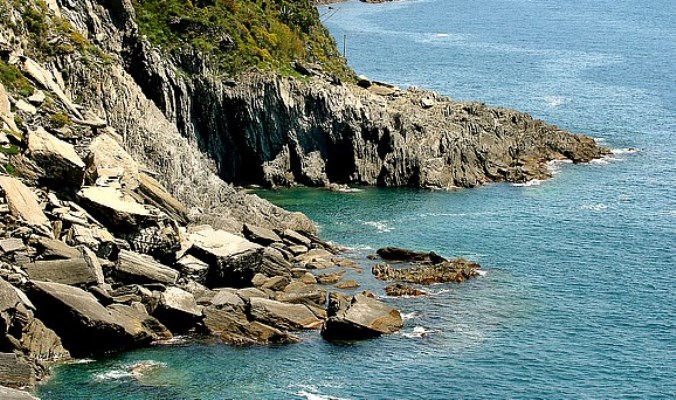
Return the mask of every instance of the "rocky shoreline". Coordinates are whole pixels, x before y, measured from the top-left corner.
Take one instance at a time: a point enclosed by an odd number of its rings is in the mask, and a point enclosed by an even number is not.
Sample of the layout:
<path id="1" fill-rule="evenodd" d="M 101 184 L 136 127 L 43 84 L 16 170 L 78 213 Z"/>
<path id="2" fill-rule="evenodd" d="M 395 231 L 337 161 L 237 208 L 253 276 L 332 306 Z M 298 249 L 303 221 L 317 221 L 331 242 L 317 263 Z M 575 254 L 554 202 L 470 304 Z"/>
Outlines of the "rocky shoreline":
<path id="1" fill-rule="evenodd" d="M 339 189 L 346 184 L 429 187 L 470 187 L 498 181 L 520 182 L 550 176 L 545 162 L 561 158 L 583 163 L 607 153 L 591 139 L 569 133 L 519 112 L 473 103 L 461 103 L 415 87 L 404 90 L 364 78 L 345 82 L 314 64 L 294 62 L 295 78 L 256 70 L 240 76 L 237 81 L 219 79 L 200 54 L 166 57 L 140 33 L 131 1 L 53 0 L 41 3 L 30 1 L 0 6 L 4 20 L 0 25 L 0 306 L 0 395 L 4 398 L 31 398 L 6 387 L 30 389 L 47 377 L 50 363 L 166 342 L 181 334 L 205 335 L 232 345 L 298 342 L 297 331 L 315 330 L 328 340 L 358 340 L 396 332 L 404 325 L 400 313 L 367 292 L 356 293 L 360 282 L 345 278 L 344 270 L 360 268 L 337 247 L 318 238 L 315 225 L 301 213 L 291 213 L 225 183 L 230 181 L 279 186 L 301 184 Z M 389 296 L 425 296 L 422 284 L 463 281 L 478 275 L 478 266 L 465 260 L 447 260 L 435 254 L 388 248 L 380 250 L 372 275 L 390 284 L 385 290 Z M 40 12 L 51 25 L 49 46 L 63 50 L 41 59 L 35 49 L 35 36 L 16 32 L 32 22 L 29 7 Z M 81 51 L 59 46 L 73 42 L 84 43 Z"/>

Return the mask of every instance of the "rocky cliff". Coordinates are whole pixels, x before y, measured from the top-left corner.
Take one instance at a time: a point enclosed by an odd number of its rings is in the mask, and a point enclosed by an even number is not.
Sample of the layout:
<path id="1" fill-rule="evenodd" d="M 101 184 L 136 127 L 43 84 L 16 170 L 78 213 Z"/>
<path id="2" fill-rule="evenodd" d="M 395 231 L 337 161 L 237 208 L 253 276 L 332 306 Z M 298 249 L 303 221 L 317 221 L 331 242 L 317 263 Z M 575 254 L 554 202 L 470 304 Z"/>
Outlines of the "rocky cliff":
<path id="1" fill-rule="evenodd" d="M 257 197 L 240 192 L 227 182 L 325 186 L 337 183 L 426 187 L 470 187 L 497 181 L 524 181 L 548 176 L 546 161 L 564 158 L 583 163 L 606 152 L 589 138 L 571 134 L 518 112 L 472 103 L 461 103 L 415 87 L 404 91 L 386 84 L 354 78 L 344 64 L 336 66 L 335 49 L 299 28 L 288 36 L 308 47 L 281 54 L 277 33 L 260 29 L 251 21 L 227 35 L 205 24 L 213 7 L 268 7 L 270 28 L 284 19 L 287 28 L 277 26 L 278 32 L 290 33 L 301 10 L 308 31 L 322 35 L 316 15 L 305 1 L 297 10 L 289 1 L 269 2 L 164 2 L 157 4 L 196 8 L 190 22 L 176 15 L 154 21 L 152 12 L 132 0 L 8 0 L 0 4 L 0 385 L 31 386 L 46 375 L 46 363 L 160 342 L 187 331 L 208 334 L 232 345 L 298 341 L 289 331 L 324 328 L 325 337 L 336 337 L 329 325 L 339 328 L 341 337 L 369 337 L 398 330 L 402 323 L 399 313 L 368 297 L 330 295 L 316 285 L 340 281 L 343 271 L 315 275 L 310 270 L 355 266 L 336 254 L 337 250 L 314 235 L 315 227 L 303 214 L 287 212 Z M 215 50 L 233 52 L 222 58 L 192 30 L 191 43 L 177 32 L 196 27 L 222 45 Z M 256 53 L 245 70 L 228 69 L 221 63 Z M 179 43 L 151 42 L 164 29 L 166 23 Z M 389 321 L 386 330 L 372 329 L 383 316 Z M 283 62 L 291 53 L 304 56 L 293 63 Z M 161 24 L 150 35 L 148 20 Z"/>
<path id="2" fill-rule="evenodd" d="M 118 106 L 129 104 L 131 99 L 114 97 L 105 104 L 101 101 L 115 92 L 111 87 L 140 87 L 142 96 L 152 101 L 151 107 L 161 110 L 165 118 L 155 116 L 149 121 L 167 121 L 212 160 L 220 177 L 229 182 L 264 184 L 270 186 L 295 184 L 325 186 L 332 182 L 392 186 L 437 187 L 473 187 L 487 182 L 504 181 L 520 182 L 549 177 L 546 161 L 563 158 L 582 163 L 601 156 L 605 151 L 588 138 L 569 133 L 519 112 L 473 103 L 460 103 L 428 91 L 413 88 L 403 91 L 389 85 L 363 79 L 356 84 L 349 77 L 343 80 L 314 64 L 294 63 L 295 70 L 304 76 L 287 76 L 256 70 L 240 74 L 236 80 L 217 78 L 208 57 L 198 52 L 168 56 L 146 40 L 136 23 L 133 5 L 124 1 L 95 4 L 88 0 L 62 4 L 61 11 L 98 46 L 117 59 L 122 70 L 93 77 L 91 68 L 76 69 L 70 77 L 78 96 L 89 98 L 114 126 L 126 126 L 133 153 L 153 165 L 160 157 L 133 150 L 134 144 L 146 138 L 145 131 L 129 121 L 131 108 Z M 74 84 L 94 81 L 98 87 L 93 96 L 90 89 Z M 177 190 L 191 191 L 196 182 L 181 184 Z M 192 175 L 194 181 L 204 181 L 202 177 Z M 161 168 L 167 168 L 173 156 Z"/>

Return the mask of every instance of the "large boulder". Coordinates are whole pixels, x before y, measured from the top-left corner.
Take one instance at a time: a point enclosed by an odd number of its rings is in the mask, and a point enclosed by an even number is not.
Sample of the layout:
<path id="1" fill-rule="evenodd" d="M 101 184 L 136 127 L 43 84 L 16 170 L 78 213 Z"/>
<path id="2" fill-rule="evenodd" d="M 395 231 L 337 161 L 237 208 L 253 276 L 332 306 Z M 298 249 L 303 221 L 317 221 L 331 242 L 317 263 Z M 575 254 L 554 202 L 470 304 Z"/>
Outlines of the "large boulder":
<path id="1" fill-rule="evenodd" d="M 40 168 L 46 172 L 44 179 L 59 184 L 66 184 L 78 187 L 82 184 L 84 176 L 85 164 L 75 151 L 72 145 L 57 138 L 40 127 L 37 130 L 29 132 L 28 141 L 28 149 L 30 156 Z"/>
<path id="2" fill-rule="evenodd" d="M 31 263 L 23 264 L 22 267 L 27 273 L 30 280 L 52 282 L 83 287 L 100 284 L 96 271 L 90 265 L 83 257 L 58 260 L 36 261 Z"/>
<path id="3" fill-rule="evenodd" d="M 202 317 L 202 307 L 197 304 L 193 295 L 186 291 L 176 287 L 169 287 L 161 295 L 159 305 L 155 311 L 154 316 L 156 317 L 174 333 L 185 333 L 193 329 Z"/>
<path id="4" fill-rule="evenodd" d="M 0 278 L 0 349 L 21 353 L 32 363 L 39 379 L 45 371 L 40 364 L 44 361 L 56 361 L 70 358 L 69 352 L 63 348 L 61 340 L 54 331 L 48 328 L 38 319 L 34 315 L 34 306 L 22 292 L 7 282 Z"/>
<path id="5" fill-rule="evenodd" d="M 253 242 L 266 246 L 276 242 L 283 242 L 280 236 L 276 234 L 273 230 L 252 225 L 248 224 L 244 224 L 242 232 L 247 239 Z"/>
<path id="6" fill-rule="evenodd" d="M 328 318 L 325 322 L 321 332 L 323 337 L 328 340 L 359 340 L 371 338 L 384 334 L 394 333 L 403 327 L 403 319 L 398 311 L 375 299 L 364 294 L 358 294 L 350 298 L 346 298 L 336 293 L 331 293 L 329 297 Z"/>
<path id="7" fill-rule="evenodd" d="M 245 313 L 241 310 L 237 308 L 220 308 L 217 306 L 209 306 L 204 309 L 204 326 L 208 333 L 226 343 L 236 345 L 280 343 L 294 343 L 299 341 L 298 338 L 288 333 L 258 321 L 249 321 Z"/>
<path id="8" fill-rule="evenodd" d="M 16 389 L 0 386 L 0 399 L 7 400 L 39 400 L 39 399 L 24 391 Z"/>
<path id="9" fill-rule="evenodd" d="M 31 225 L 48 225 L 49 221 L 38 202 L 37 197 L 34 192 L 17 179 L 9 176 L 0 176 L 0 187 L 3 191 L 8 204 L 9 210 L 12 215 L 22 220 Z"/>
<path id="10" fill-rule="evenodd" d="M 157 262 L 150 257 L 124 250 L 120 250 L 118 257 L 118 262 L 115 269 L 115 273 L 116 277 L 126 283 L 137 283 L 141 284 L 152 283 L 175 284 L 179 276 L 178 271 Z"/>
<path id="11" fill-rule="evenodd" d="M 188 236 L 189 240 L 193 243 L 189 253 L 209 264 L 210 268 L 207 278 L 207 287 L 245 287 L 250 285 L 252 279 L 257 272 L 262 263 L 263 257 L 263 247 L 238 236 L 222 230 L 216 230 L 209 226 L 202 226 L 194 229 Z"/>
<path id="12" fill-rule="evenodd" d="M 83 356 L 98 354 L 146 345 L 152 340 L 152 335 L 147 330 L 138 329 L 139 321 L 120 315 L 117 311 L 106 308 L 98 302 L 94 295 L 79 288 L 58 283 L 33 281 L 29 289 L 28 294 L 31 301 L 36 307 L 36 314 L 48 326 L 56 331 L 62 339 L 65 347 L 75 356 Z"/>
<path id="13" fill-rule="evenodd" d="M 25 388 L 23 387 L 34 388 L 36 381 L 35 376 L 35 372 L 31 364 L 21 356 L 14 353 L 0 353 L 0 385 L 15 388 Z M 0 397 L 4 400 L 6 398 Z"/>
<path id="14" fill-rule="evenodd" d="M 267 299 L 254 297 L 249 299 L 249 312 L 252 318 L 277 328 L 287 330 L 319 329 L 323 323 L 307 306 L 300 304 L 289 304 Z"/>

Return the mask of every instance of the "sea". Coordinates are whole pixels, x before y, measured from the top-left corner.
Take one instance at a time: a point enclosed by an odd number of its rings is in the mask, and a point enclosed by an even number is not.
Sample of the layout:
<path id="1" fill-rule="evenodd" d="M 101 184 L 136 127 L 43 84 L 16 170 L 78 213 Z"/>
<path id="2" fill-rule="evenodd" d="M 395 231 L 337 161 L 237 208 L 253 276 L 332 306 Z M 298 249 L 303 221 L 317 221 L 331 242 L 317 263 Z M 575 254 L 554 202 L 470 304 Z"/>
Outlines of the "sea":
<path id="1" fill-rule="evenodd" d="M 445 191 L 361 188 L 349 193 L 303 188 L 265 192 L 260 194 L 285 208 L 304 212 L 319 224 L 322 237 L 349 248 L 348 254 L 365 268 L 347 272 L 387 303 L 400 309 L 406 321 L 401 333 L 356 343 L 333 344 L 322 340 L 317 332 L 303 333 L 301 345 L 234 347 L 190 340 L 54 367 L 54 376 L 36 392 L 43 399 L 312 399 L 676 399 L 676 2 L 672 0 L 409 0 L 377 4 L 348 1 L 318 8 L 324 22 L 354 69 L 374 80 L 432 89 L 456 99 L 478 101 L 525 111 L 565 129 L 591 136 L 613 150 L 610 156 L 585 165 L 553 164 L 554 178 L 525 184 L 490 184 L 480 188 Z M 434 252 L 449 257 L 464 257 L 481 264 L 485 276 L 464 283 L 431 286 L 431 296 L 420 298 L 388 298 L 370 274 L 368 256 L 381 246 L 397 246 Z"/>

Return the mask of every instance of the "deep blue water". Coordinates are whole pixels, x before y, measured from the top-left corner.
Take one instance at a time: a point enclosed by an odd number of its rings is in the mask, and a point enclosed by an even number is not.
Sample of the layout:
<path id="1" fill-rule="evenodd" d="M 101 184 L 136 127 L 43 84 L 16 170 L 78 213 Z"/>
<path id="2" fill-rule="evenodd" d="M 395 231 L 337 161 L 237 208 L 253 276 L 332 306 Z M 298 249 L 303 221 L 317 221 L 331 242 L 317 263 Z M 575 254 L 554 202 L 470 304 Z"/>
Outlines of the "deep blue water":
<path id="1" fill-rule="evenodd" d="M 347 194 L 305 189 L 264 193 L 277 204 L 306 213 L 320 223 L 323 237 L 351 247 L 358 260 L 383 244 L 435 251 L 448 256 L 464 256 L 483 264 L 487 276 L 459 285 L 434 285 L 432 297 L 416 299 L 386 299 L 409 316 L 403 333 L 352 345 L 332 345 L 321 340 L 316 333 L 306 333 L 304 344 L 276 347 L 235 348 L 210 344 L 145 349 L 85 364 L 57 367 L 55 377 L 38 392 L 43 399 L 324 399 L 330 396 L 343 399 L 676 398 L 676 2 L 670 1 L 420 0 L 373 5 L 351 2 L 319 8 L 342 49 L 343 35 L 347 35 L 347 59 L 355 69 L 373 79 L 431 88 L 458 99 L 473 100 L 520 109 L 570 130 L 599 138 L 616 152 L 612 158 L 587 165 L 563 165 L 552 180 L 529 186 L 491 185 L 478 189 L 436 192 L 401 189 L 370 189 Z M 124 373 L 126 367 L 140 361 L 154 361 L 159 367 L 138 382 Z M 367 272 L 358 276 L 366 288 L 380 289 Z"/>

